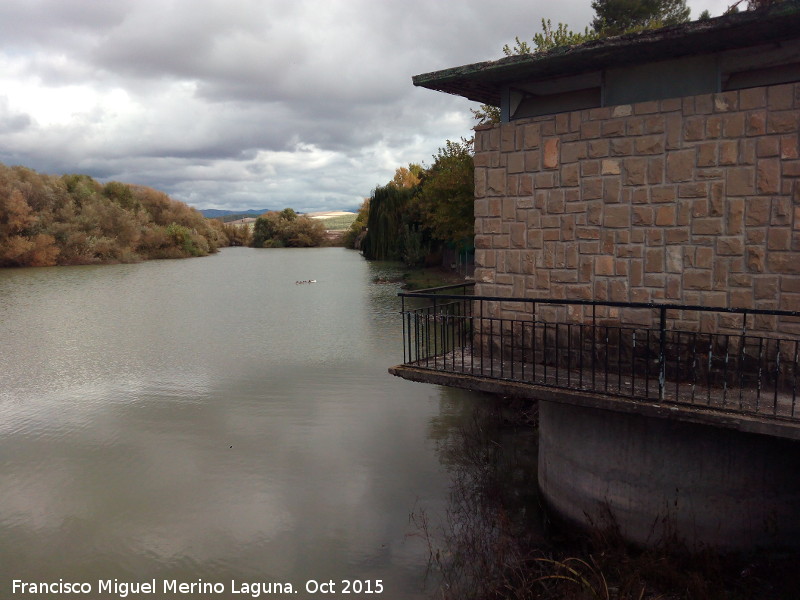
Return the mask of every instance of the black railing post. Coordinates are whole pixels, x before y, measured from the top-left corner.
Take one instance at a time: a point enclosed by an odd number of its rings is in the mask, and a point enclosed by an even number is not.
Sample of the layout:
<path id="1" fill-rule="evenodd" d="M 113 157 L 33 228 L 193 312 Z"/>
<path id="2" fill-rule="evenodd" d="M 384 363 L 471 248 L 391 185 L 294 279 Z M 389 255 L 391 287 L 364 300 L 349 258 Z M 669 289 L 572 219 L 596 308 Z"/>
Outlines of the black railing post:
<path id="1" fill-rule="evenodd" d="M 406 345 L 406 327 L 405 302 L 405 298 L 401 296 L 401 314 L 402 324 L 403 346 L 403 362 L 404 364 L 408 362 L 407 360 Z"/>
<path id="2" fill-rule="evenodd" d="M 408 337 L 407 343 L 408 347 L 408 363 L 414 362 L 414 340 L 412 336 L 412 315 L 410 310 L 404 317 L 404 321 L 406 328 L 406 333 Z"/>
<path id="3" fill-rule="evenodd" d="M 482 299 L 479 306 L 480 340 L 479 344 L 480 352 L 479 365 L 481 375 L 485 374 L 483 365 L 484 359 L 484 349 L 486 345 L 486 340 L 485 325 L 483 316 L 484 310 L 484 302 Z"/>
<path id="4" fill-rule="evenodd" d="M 777 415 L 778 407 L 778 391 L 780 383 L 780 372 L 781 350 L 781 341 L 776 339 L 775 375 L 774 376 L 773 405 L 773 414 Z"/>
<path id="5" fill-rule="evenodd" d="M 415 335 L 414 342 L 415 358 L 415 362 L 419 363 L 421 361 L 422 343 L 421 334 L 422 336 L 420 321 L 422 316 L 422 312 L 419 309 L 414 312 L 414 329 Z"/>
<path id="6" fill-rule="evenodd" d="M 793 370 L 792 377 L 792 390 L 791 413 L 791 417 L 795 417 L 795 411 L 797 395 L 798 366 L 798 352 L 800 348 L 800 342 L 796 341 L 794 343 L 794 355 L 792 369 Z"/>
<path id="7" fill-rule="evenodd" d="M 531 318 L 532 322 L 531 347 L 531 381 L 535 381 L 536 377 L 536 361 L 537 363 L 536 354 L 537 347 L 536 340 L 536 301 L 531 302 L 532 310 L 532 314 Z"/>
<path id="8" fill-rule="evenodd" d="M 739 377 L 739 408 L 742 408 L 744 400 L 744 392 L 743 388 L 744 384 L 744 374 L 745 348 L 747 340 L 746 334 L 747 332 L 747 313 L 746 309 L 743 313 L 742 324 L 742 329 L 740 343 L 739 356 L 737 366 Z"/>
<path id="9" fill-rule="evenodd" d="M 597 358 L 597 305 L 593 301 L 592 306 L 592 391 L 597 391 L 597 364 L 596 366 Z"/>
<path id="10" fill-rule="evenodd" d="M 434 358 L 439 352 L 437 340 L 437 321 L 438 317 L 437 300 L 435 296 L 433 299 L 433 323 L 431 326 L 430 320 L 428 326 L 433 328 L 433 350 Z"/>
<path id="11" fill-rule="evenodd" d="M 659 348 L 659 400 L 662 401 L 664 400 L 666 382 L 666 306 L 660 306 L 660 320 L 659 329 L 660 333 Z"/>

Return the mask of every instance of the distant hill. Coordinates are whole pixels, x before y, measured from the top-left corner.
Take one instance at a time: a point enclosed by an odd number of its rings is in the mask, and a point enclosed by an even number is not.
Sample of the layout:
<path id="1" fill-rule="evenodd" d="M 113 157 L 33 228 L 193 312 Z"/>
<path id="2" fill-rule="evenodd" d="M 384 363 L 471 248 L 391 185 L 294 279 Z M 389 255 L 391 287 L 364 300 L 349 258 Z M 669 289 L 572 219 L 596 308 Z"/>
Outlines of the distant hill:
<path id="1" fill-rule="evenodd" d="M 355 220 L 357 216 L 356 212 L 342 211 L 328 211 L 326 212 L 306 213 L 307 216 L 313 219 L 322 221 L 327 231 L 345 231 L 349 229 L 351 225 Z"/>
<path id="2" fill-rule="evenodd" d="M 341 210 L 332 211 L 303 213 L 307 216 L 314 219 L 320 219 L 325 221 L 326 229 L 331 230 L 344 230 L 348 229 L 357 216 L 355 211 Z M 224 222 L 237 220 L 248 217 L 257 217 L 273 209 L 268 209 L 239 211 L 215 209 L 204 209 L 199 211 L 204 217 L 209 218 L 220 219 Z"/>
<path id="3" fill-rule="evenodd" d="M 252 209 L 244 211 L 239 211 L 215 209 L 204 209 L 199 211 L 207 218 L 218 218 L 232 215 L 244 217 L 247 216 L 258 216 L 273 209 L 262 209 L 260 210 Z"/>

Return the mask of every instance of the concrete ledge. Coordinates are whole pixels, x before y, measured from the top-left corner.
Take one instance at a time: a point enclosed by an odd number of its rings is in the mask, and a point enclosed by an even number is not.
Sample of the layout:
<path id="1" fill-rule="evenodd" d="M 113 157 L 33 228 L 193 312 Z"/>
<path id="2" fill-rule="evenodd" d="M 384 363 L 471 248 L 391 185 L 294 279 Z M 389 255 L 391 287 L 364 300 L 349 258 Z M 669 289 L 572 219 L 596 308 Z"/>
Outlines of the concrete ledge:
<path id="1" fill-rule="evenodd" d="M 521 397 L 651 417 L 701 424 L 738 431 L 800 441 L 800 424 L 784 420 L 712 409 L 699 406 L 688 406 L 638 401 L 625 398 L 573 390 L 560 389 L 503 380 L 483 378 L 465 374 L 430 370 L 404 365 L 398 365 L 388 369 L 389 373 L 407 380 L 483 392 Z"/>

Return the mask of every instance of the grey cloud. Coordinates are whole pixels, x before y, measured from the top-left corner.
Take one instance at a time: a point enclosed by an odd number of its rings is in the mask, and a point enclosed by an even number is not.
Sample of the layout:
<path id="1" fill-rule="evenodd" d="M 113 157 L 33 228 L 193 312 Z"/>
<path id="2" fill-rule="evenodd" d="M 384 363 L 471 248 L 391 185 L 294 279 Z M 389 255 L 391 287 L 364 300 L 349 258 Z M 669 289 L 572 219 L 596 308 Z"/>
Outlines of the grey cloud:
<path id="1" fill-rule="evenodd" d="M 0 135 L 4 134 L 19 133 L 29 128 L 32 121 L 28 114 L 16 111 L 10 108 L 7 96 L 0 96 Z"/>
<path id="2" fill-rule="evenodd" d="M 110 3 L 93 0 L 8 0 L 0 5 L 0 59 L 15 67 L 21 95 L 0 103 L 0 159 L 51 172 L 84 172 L 104 180 L 113 179 L 152 186 L 199 207 L 316 209 L 354 207 L 376 186 L 390 180 L 395 168 L 411 162 L 428 163 L 445 140 L 472 135 L 468 101 L 412 87 L 411 78 L 414 74 L 500 57 L 502 45 L 518 35 L 528 39 L 539 29 L 542 15 L 581 28 L 591 19 L 588 2 L 572 0 L 555 7 L 535 7 L 527 0 L 511 0 L 499 8 L 478 0 L 444 1 L 305 0 L 291 3 L 278 0 L 117 0 Z M 65 121 L 49 122 L 33 109 L 21 109 L 28 95 L 76 88 L 88 90 L 98 99 Z"/>

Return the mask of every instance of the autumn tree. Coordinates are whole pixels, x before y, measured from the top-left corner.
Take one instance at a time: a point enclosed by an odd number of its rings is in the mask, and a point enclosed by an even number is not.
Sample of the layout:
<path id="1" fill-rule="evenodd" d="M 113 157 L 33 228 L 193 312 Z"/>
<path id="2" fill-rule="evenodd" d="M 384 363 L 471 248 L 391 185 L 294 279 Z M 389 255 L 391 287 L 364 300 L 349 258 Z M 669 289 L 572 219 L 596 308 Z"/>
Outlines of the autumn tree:
<path id="1" fill-rule="evenodd" d="M 271 211 L 257 218 L 252 233 L 251 246 L 258 248 L 293 247 L 313 247 L 321 245 L 325 238 L 325 229 L 323 224 L 318 220 L 302 215 L 298 216 L 294 209 L 288 208 L 279 212 Z"/>
<path id="2" fill-rule="evenodd" d="M 137 211 L 140 207 L 139 202 L 135 199 L 131 187 L 123 183 L 115 181 L 111 181 L 104 186 L 102 191 L 103 195 L 127 210 Z"/>
<path id="3" fill-rule="evenodd" d="M 403 239 L 408 237 L 407 232 L 411 229 L 419 229 L 418 212 L 411 200 L 419 185 L 425 171 L 424 167 L 418 163 L 409 163 L 407 167 L 398 167 L 392 179 L 384 186 L 378 186 L 369 198 L 364 199 L 355 219 L 342 238 L 343 245 L 348 248 L 362 250 L 367 258 L 381 257 L 382 260 L 404 260 L 405 246 Z M 370 226 L 373 232 L 369 235 Z"/>
<path id="4" fill-rule="evenodd" d="M 297 219 L 298 215 L 294 209 L 286 207 L 288 208 L 283 209 L 280 213 L 281 218 L 287 221 L 291 222 Z"/>
<path id="5" fill-rule="evenodd" d="M 349 247 L 356 246 L 356 239 L 365 257 L 369 259 L 402 261 L 410 266 L 420 265 L 430 256 L 436 255 L 445 245 L 462 248 L 471 246 L 474 233 L 474 170 L 471 139 L 457 142 L 447 140 L 444 148 L 440 148 L 431 167 L 425 169 L 416 164 L 398 168 L 393 179 L 384 186 L 378 186 L 363 204 L 358 217 L 347 237 Z"/>
<path id="6" fill-rule="evenodd" d="M 433 239 L 458 245 L 462 245 L 474 237 L 474 167 L 471 140 L 463 139 L 457 143 L 447 139 L 445 147 L 439 149 L 432 166 L 424 173 L 416 199 L 420 212 L 423 226 L 429 231 Z"/>
<path id="7" fill-rule="evenodd" d="M 254 224 L 251 241 L 252 246 L 257 248 L 264 247 L 265 242 L 274 238 L 278 231 L 277 223 L 279 218 L 277 214 L 273 213 L 267 213 L 257 218 Z"/>
<path id="8" fill-rule="evenodd" d="M 420 183 L 420 177 L 422 176 L 424 169 L 420 164 L 414 163 L 409 163 L 408 168 L 404 167 L 400 167 L 396 169 L 395 174 L 392 180 L 389 184 L 402 188 L 412 188 Z"/>
<path id="9" fill-rule="evenodd" d="M 0 196 L 0 266 L 43 266 L 54 265 L 59 251 L 55 244 L 55 240 L 51 235 L 34 230 L 36 219 L 22 192 L 18 190 L 13 190 L 5 197 Z"/>
<path id="10" fill-rule="evenodd" d="M 101 184 L 87 175 L 74 174 L 61 176 L 44 175 L 23 167 L 7 167 L 0 164 L 0 266 L 33 266 L 128 262 L 152 258 L 174 258 L 207 254 L 229 243 L 220 224 L 204 218 L 198 211 L 153 189 L 116 182 Z"/>
<path id="11" fill-rule="evenodd" d="M 248 224 L 234 224 L 224 223 L 217 219 L 223 232 L 231 246 L 247 246 L 251 244 L 252 238 L 252 232 Z"/>
<path id="12" fill-rule="evenodd" d="M 288 247 L 313 247 L 320 246 L 325 239 L 325 227 L 321 220 L 310 218 L 301 214 L 293 220 L 287 234 L 284 244 Z"/>

